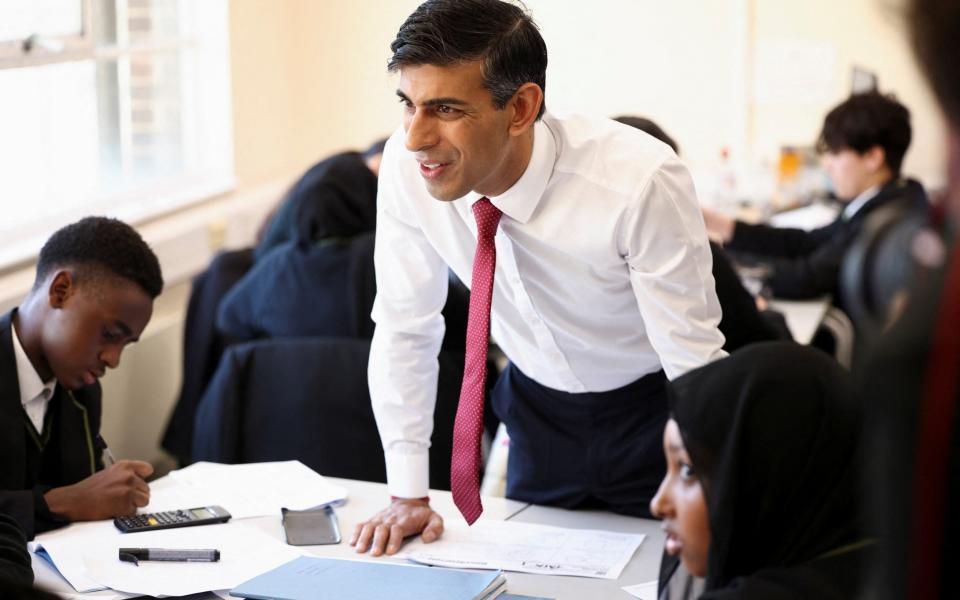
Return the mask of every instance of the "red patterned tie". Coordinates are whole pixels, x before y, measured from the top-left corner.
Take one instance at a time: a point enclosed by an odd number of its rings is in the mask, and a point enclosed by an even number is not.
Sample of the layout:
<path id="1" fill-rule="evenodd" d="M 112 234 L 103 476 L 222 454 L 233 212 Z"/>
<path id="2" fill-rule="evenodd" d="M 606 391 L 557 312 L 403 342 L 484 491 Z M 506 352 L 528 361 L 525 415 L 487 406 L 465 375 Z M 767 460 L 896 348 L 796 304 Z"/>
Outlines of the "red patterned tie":
<path id="1" fill-rule="evenodd" d="M 472 206 L 477 225 L 478 239 L 474 261 L 469 306 L 464 374 L 454 429 L 451 468 L 451 485 L 454 502 L 470 526 L 478 519 L 483 509 L 479 497 L 480 448 L 483 420 L 484 395 L 487 371 L 486 364 L 489 333 L 490 311 L 496 256 L 494 237 L 502 213 L 484 196 Z"/>

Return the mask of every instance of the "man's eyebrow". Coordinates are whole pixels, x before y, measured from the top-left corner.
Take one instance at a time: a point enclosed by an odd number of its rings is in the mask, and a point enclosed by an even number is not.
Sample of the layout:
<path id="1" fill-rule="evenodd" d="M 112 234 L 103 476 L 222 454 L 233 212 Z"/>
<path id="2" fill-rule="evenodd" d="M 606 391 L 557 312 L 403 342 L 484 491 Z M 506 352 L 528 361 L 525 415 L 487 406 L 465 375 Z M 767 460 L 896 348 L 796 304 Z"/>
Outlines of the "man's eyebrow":
<path id="1" fill-rule="evenodd" d="M 461 106 L 466 106 L 470 103 L 466 101 L 452 97 L 442 97 L 426 100 L 422 105 L 430 107 L 442 105 Z M 401 90 L 397 90 L 396 93 L 399 98 L 413 105 L 413 103 Z"/>

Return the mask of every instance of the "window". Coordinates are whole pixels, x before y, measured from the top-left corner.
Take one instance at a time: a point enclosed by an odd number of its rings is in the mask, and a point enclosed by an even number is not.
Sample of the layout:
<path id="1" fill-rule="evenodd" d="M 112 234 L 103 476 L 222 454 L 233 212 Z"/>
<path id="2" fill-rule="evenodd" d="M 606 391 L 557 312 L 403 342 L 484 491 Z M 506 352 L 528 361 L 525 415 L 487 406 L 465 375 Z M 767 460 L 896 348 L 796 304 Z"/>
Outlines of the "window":
<path id="1" fill-rule="evenodd" d="M 88 214 L 108 214 L 135 223 L 225 190 L 233 186 L 233 165 L 228 52 L 228 9 L 226 0 L 6 0 L 0 4 L 0 196 L 4 210 L 0 225 L 0 267 L 32 257 L 52 230 Z"/>

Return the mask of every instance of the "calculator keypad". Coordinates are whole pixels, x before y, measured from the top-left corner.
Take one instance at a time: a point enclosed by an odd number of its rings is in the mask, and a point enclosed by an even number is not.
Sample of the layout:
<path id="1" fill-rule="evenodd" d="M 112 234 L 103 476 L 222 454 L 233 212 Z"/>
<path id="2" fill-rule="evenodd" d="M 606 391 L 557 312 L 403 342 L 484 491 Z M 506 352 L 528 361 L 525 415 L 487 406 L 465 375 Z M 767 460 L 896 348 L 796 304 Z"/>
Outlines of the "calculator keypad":
<path id="1" fill-rule="evenodd" d="M 126 517 L 119 517 L 115 519 L 116 524 L 124 531 L 134 531 L 146 529 L 156 529 L 173 527 L 189 522 L 193 520 L 189 514 L 182 510 L 133 515 Z"/>

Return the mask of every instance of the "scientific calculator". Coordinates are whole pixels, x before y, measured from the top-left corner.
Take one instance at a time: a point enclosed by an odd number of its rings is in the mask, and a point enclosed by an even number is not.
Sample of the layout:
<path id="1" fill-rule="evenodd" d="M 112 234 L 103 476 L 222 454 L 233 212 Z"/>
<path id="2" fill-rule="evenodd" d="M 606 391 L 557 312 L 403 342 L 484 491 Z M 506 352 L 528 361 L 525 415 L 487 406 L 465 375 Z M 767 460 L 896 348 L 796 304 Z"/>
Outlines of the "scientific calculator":
<path id="1" fill-rule="evenodd" d="M 227 522 L 231 517 L 230 513 L 220 506 L 207 506 L 194 508 L 142 514 L 114 518 L 114 524 L 122 533 L 129 533 L 219 523 Z"/>

